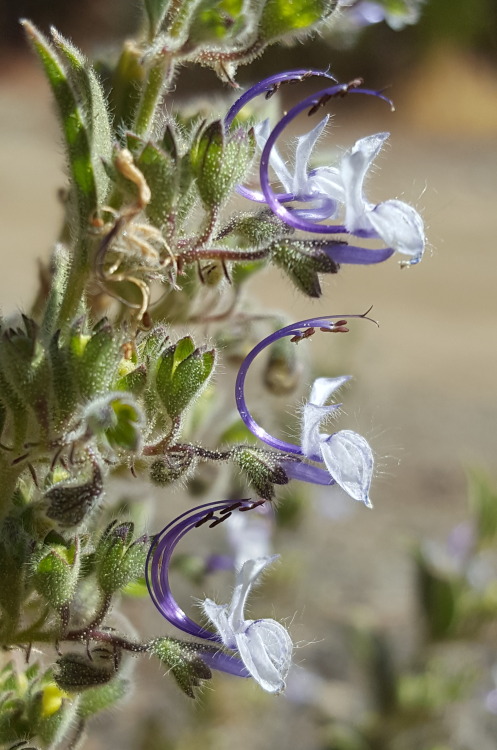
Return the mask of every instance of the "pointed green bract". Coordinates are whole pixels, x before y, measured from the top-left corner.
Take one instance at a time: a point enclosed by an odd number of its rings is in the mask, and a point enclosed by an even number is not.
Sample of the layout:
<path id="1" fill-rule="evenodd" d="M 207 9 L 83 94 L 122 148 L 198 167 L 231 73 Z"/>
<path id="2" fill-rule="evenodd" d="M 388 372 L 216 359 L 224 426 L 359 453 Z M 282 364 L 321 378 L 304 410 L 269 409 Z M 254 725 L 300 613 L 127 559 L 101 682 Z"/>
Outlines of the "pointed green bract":
<path id="1" fill-rule="evenodd" d="M 246 476 L 256 491 L 259 497 L 266 500 L 271 500 L 274 496 L 274 484 L 283 485 L 288 483 L 288 479 L 284 471 L 278 462 L 268 452 L 247 446 L 237 446 L 232 452 L 232 460 L 236 463 Z"/>
<path id="2" fill-rule="evenodd" d="M 72 191 L 77 214 L 77 224 L 80 232 L 86 232 L 89 220 L 97 207 L 97 189 L 92 160 L 92 151 L 90 137 L 77 97 L 71 85 L 62 62 L 48 40 L 28 21 L 22 21 L 28 38 L 40 60 L 51 87 L 58 109 L 67 150 Z"/>
<path id="3" fill-rule="evenodd" d="M 189 644 L 169 638 L 157 638 L 149 644 L 149 652 L 155 655 L 171 672 L 181 690 L 189 697 L 195 698 L 194 688 L 199 687 L 202 680 L 210 679 L 212 675 L 210 668 L 206 665 L 194 644 Z"/>
<path id="4" fill-rule="evenodd" d="M 91 146 L 93 170 L 96 184 L 98 204 L 103 205 L 109 190 L 109 179 L 103 167 L 102 159 L 109 159 L 112 152 L 112 133 L 107 104 L 102 87 L 95 71 L 79 50 L 55 30 L 52 28 L 52 38 L 59 51 L 66 63 L 69 80 L 80 102 L 81 112 L 84 119 Z"/>
<path id="5" fill-rule="evenodd" d="M 300 291 L 310 297 L 319 298 L 321 294 L 321 288 L 318 273 L 337 273 L 339 265 L 329 257 L 322 248 L 319 241 L 311 241 L 288 239 L 275 241 L 270 247 L 270 255 L 272 262 L 284 271 Z"/>
<path id="6" fill-rule="evenodd" d="M 159 359 L 156 372 L 155 385 L 158 396 L 170 417 L 177 417 L 203 389 L 212 373 L 215 360 L 215 350 L 194 349 L 193 340 L 189 337 L 185 337 L 176 344 L 168 348 Z"/>

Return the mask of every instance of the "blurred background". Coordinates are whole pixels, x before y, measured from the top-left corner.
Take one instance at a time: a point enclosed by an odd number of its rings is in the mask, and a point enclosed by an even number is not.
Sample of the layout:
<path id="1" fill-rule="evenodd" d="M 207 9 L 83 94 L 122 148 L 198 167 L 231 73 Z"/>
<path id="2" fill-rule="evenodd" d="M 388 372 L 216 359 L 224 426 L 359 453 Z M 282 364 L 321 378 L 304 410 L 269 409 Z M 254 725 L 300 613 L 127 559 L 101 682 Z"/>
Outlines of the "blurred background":
<path id="1" fill-rule="evenodd" d="M 265 616 L 286 617 L 299 648 L 287 696 L 277 699 L 263 694 L 255 685 L 217 675 L 196 704 L 182 696 L 154 663 L 137 666 L 137 688 L 130 702 L 94 726 L 88 749 L 181 750 L 212 749 L 266 750 L 283 746 L 305 750 L 387 750 L 346 733 L 359 715 L 365 723 L 373 715 L 380 682 L 371 690 L 367 653 L 376 655 L 375 670 L 387 670 L 391 660 L 405 669 L 419 658 L 421 622 L 413 546 L 438 543 L 443 550 L 453 530 L 466 520 L 468 471 L 478 469 L 496 479 L 497 255 L 495 246 L 497 185 L 497 7 L 494 0 L 426 0 L 419 24 L 395 32 L 382 22 L 359 31 L 353 45 L 338 31 L 290 49 L 272 48 L 255 64 L 239 71 L 242 83 L 286 67 L 328 66 L 341 81 L 363 76 L 370 87 L 387 87 L 397 107 L 394 115 L 378 101 L 340 101 L 332 127 L 320 146 L 323 156 L 349 146 L 359 137 L 387 129 L 392 135 L 367 189 L 371 201 L 397 197 L 414 205 L 424 217 L 430 246 L 421 265 L 401 270 L 395 259 L 375 268 L 345 267 L 336 278 L 326 279 L 320 301 L 303 300 L 275 270 L 255 277 L 250 290 L 268 307 L 284 310 L 294 320 L 325 314 L 360 313 L 372 305 L 380 329 L 358 322 L 347 341 L 304 341 L 306 359 L 322 374 L 354 373 L 355 383 L 345 392 L 340 427 L 360 431 L 373 444 L 379 467 L 372 494 L 375 511 L 329 501 L 323 490 L 305 501 L 309 511 L 302 514 L 297 533 L 282 522 L 276 546 L 284 562 L 267 578 Z M 44 29 L 53 24 L 92 56 L 117 45 L 136 27 L 138 3 L 119 0 L 82 0 L 77 4 L 53 0 L 4 1 L 0 13 L 0 215 L 2 234 L 1 305 L 4 315 L 29 306 L 37 285 L 37 258 L 47 259 L 61 216 L 56 193 L 64 183 L 63 160 L 48 89 L 18 30 L 17 17 L 27 16 Z M 489 669 L 497 655 L 480 637 L 452 642 L 451 661 L 482 673 L 470 699 L 456 697 L 441 708 L 438 718 L 450 735 L 404 734 L 387 748 L 431 750 L 493 750 L 497 727 L 484 699 L 495 687 Z M 184 69 L 167 106 L 174 107 L 188 91 L 233 96 L 209 70 Z M 164 624 L 147 601 L 129 604 L 127 614 L 139 631 L 151 636 L 164 631 Z M 134 486 L 123 491 L 140 496 L 151 492 Z M 179 489 L 171 502 L 179 509 L 184 500 Z M 288 413 L 293 405 L 278 399 Z M 170 518 L 170 504 L 160 515 Z"/>

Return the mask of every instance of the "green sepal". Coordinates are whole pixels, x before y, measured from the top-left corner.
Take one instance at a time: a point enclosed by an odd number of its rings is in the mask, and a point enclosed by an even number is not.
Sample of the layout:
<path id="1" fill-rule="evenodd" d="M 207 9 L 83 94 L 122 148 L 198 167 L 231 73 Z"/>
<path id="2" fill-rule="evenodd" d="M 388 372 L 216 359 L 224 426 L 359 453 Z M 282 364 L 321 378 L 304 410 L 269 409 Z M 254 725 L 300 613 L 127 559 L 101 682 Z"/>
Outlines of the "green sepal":
<path id="1" fill-rule="evenodd" d="M 178 171 L 175 161 L 167 152 L 162 150 L 155 144 L 148 142 L 134 161 L 144 176 L 150 188 L 152 196 L 145 210 L 147 216 L 153 225 L 159 228 L 164 227 L 170 221 L 174 210 L 178 189 L 177 183 Z"/>
<path id="2" fill-rule="evenodd" d="M 54 609 L 59 610 L 72 601 L 74 595 L 79 574 L 80 560 L 77 548 L 73 545 L 67 548 L 61 546 L 55 547 L 46 552 L 40 553 L 40 558 L 35 565 L 32 578 L 35 589 Z"/>
<path id="3" fill-rule="evenodd" d="M 267 43 L 272 43 L 284 37 L 297 38 L 303 34 L 307 34 L 316 26 L 321 23 L 332 14 L 337 5 L 337 0 L 294 0 L 290 3 L 286 0 L 266 0 L 259 21 L 259 39 Z"/>
<path id="4" fill-rule="evenodd" d="M 88 221 L 97 208 L 97 190 L 93 168 L 91 142 L 77 97 L 70 83 L 63 64 L 49 41 L 29 21 L 21 21 L 29 40 L 41 62 L 50 85 L 57 105 L 67 150 L 71 183 L 79 228 L 82 233 L 86 233 Z"/>
<path id="5" fill-rule="evenodd" d="M 202 680 L 211 679 L 212 675 L 211 670 L 202 659 L 199 653 L 199 647 L 194 644 L 189 644 L 175 639 L 165 638 L 157 638 L 149 644 L 148 651 L 158 657 L 175 679 L 181 690 L 190 698 L 195 698 L 194 688 L 200 687 Z"/>
<path id="6" fill-rule="evenodd" d="M 115 332 L 107 320 L 103 318 L 94 328 L 90 336 L 84 335 L 77 329 L 73 329 L 70 342 L 70 348 L 72 356 L 72 368 L 81 396 L 85 399 L 89 399 L 107 391 L 115 377 L 121 356 L 121 349 L 122 339 L 121 334 Z"/>
<path id="7" fill-rule="evenodd" d="M 72 527 L 81 524 L 98 503 L 103 494 L 103 480 L 102 471 L 97 461 L 94 458 L 91 462 L 91 475 L 86 482 L 75 483 L 74 481 L 60 482 L 54 485 L 44 493 L 44 499 L 47 505 L 46 515 L 62 527 Z"/>
<path id="8" fill-rule="evenodd" d="M 129 40 L 124 42 L 123 48 L 115 69 L 109 93 L 111 109 L 114 115 L 114 121 L 116 132 L 131 127 L 140 98 L 140 92 L 143 85 L 145 70 L 143 63 L 143 50 L 133 41 Z"/>
<path id="9" fill-rule="evenodd" d="M 68 700 L 64 700 L 58 711 L 46 718 L 40 720 L 37 726 L 37 736 L 42 742 L 44 747 L 54 747 L 59 744 L 69 728 L 72 726 L 76 712 L 76 706 Z M 29 750 L 29 748 L 21 748 L 18 750 Z"/>
<path id="10" fill-rule="evenodd" d="M 112 394 L 108 401 L 109 407 L 112 414 L 112 424 L 104 432 L 104 436 L 111 449 L 116 450 L 123 450 L 131 452 L 138 452 L 141 446 L 142 438 L 141 430 L 144 424 L 144 419 L 141 411 L 137 404 L 131 396 L 127 394 L 117 398 Z"/>
<path id="11" fill-rule="evenodd" d="M 311 298 L 320 298 L 321 290 L 318 273 L 338 273 L 339 265 L 328 256 L 323 248 L 324 243 L 318 240 L 304 240 L 286 239 L 274 242 L 270 247 L 270 257 L 272 262 L 284 271 L 299 290 Z"/>
<path id="12" fill-rule="evenodd" d="M 177 417 L 203 389 L 212 373 L 215 361 L 215 350 L 195 349 L 192 338 L 188 336 L 182 339 L 164 351 L 158 361 L 155 380 L 156 391 L 165 409 L 171 418 Z"/>
<path id="13" fill-rule="evenodd" d="M 246 446 L 236 446 L 232 452 L 232 459 L 244 473 L 256 491 L 259 497 L 265 500 L 271 500 L 274 496 L 274 485 L 283 485 L 287 484 L 289 480 L 282 467 L 274 456 L 266 451 Z"/>
<path id="14" fill-rule="evenodd" d="M 130 685 L 129 681 L 118 677 L 105 684 L 89 688 L 80 695 L 77 711 L 78 717 L 85 720 L 98 713 L 112 707 L 127 695 L 129 691 Z"/>
<path id="15" fill-rule="evenodd" d="M 157 325 L 150 331 L 145 334 L 138 344 L 138 351 L 140 359 L 141 360 L 148 364 L 154 362 L 164 350 L 169 340 L 169 330 L 163 325 Z"/>
<path id="16" fill-rule="evenodd" d="M 150 544 L 148 537 L 142 537 L 132 542 L 134 527 L 133 522 L 126 522 L 119 524 L 112 522 L 105 531 L 98 544 L 95 555 L 97 579 L 100 587 L 104 593 L 111 594 L 123 588 L 133 581 L 142 577 Z"/>
<path id="17" fill-rule="evenodd" d="M 92 161 L 97 194 L 98 205 L 103 205 L 109 191 L 109 180 L 103 166 L 102 160 L 110 158 L 112 151 L 112 133 L 107 103 L 103 89 L 95 71 L 81 52 L 58 32 L 52 28 L 52 38 L 66 64 L 69 80 L 79 100 L 82 116 L 84 118 L 91 145 Z"/>
<path id="18" fill-rule="evenodd" d="M 152 482 L 157 485 L 164 486 L 186 477 L 195 464 L 196 460 L 194 454 L 187 451 L 176 452 L 178 453 L 166 453 L 164 457 L 154 460 L 150 467 L 149 475 Z"/>
<path id="19" fill-rule="evenodd" d="M 71 359 L 70 352 L 61 339 L 61 331 L 58 329 L 52 337 L 48 348 L 48 352 L 51 369 L 54 395 L 55 395 L 55 407 L 52 422 L 56 431 L 60 430 L 74 412 L 78 403 L 78 392 L 76 380 L 71 365 Z"/>
<path id="20" fill-rule="evenodd" d="M 289 235 L 294 234 L 295 230 L 280 219 L 269 209 L 264 209 L 255 214 L 243 214 L 236 217 L 223 228 L 222 233 L 227 239 L 233 238 L 233 242 L 241 249 L 251 248 L 256 249 L 268 246 L 272 242 L 278 239 L 282 239 Z"/>
<path id="21" fill-rule="evenodd" d="M 236 185 L 241 182 L 251 163 L 255 150 L 255 140 L 252 132 L 239 128 L 226 134 L 222 121 L 218 120 L 206 126 L 201 127 L 194 140 L 190 152 L 190 163 L 193 173 L 197 180 L 197 187 L 205 207 L 209 210 L 218 210 L 230 196 Z"/>
<path id="22" fill-rule="evenodd" d="M 115 389 L 132 393 L 134 396 L 138 396 L 142 394 L 146 386 L 147 380 L 147 369 L 145 364 L 142 364 L 119 378 L 115 384 Z"/>
<path id="23" fill-rule="evenodd" d="M 16 396 L 22 404 L 31 408 L 43 430 L 48 432 L 51 410 L 50 397 L 51 371 L 45 349 L 42 344 L 39 335 L 38 327 L 35 322 L 23 315 L 24 328 L 8 329 L 4 332 L 0 340 L 0 359 L 5 381 L 9 383 L 11 392 L 15 392 Z M 7 391 L 4 396 L 6 403 L 9 396 Z"/>
<path id="24" fill-rule="evenodd" d="M 54 673 L 54 678 L 57 685 L 64 691 L 77 693 L 109 682 L 115 674 L 114 662 L 112 660 L 104 662 L 103 660 L 91 660 L 85 655 L 78 653 L 66 653 L 56 661 L 57 667 Z"/>

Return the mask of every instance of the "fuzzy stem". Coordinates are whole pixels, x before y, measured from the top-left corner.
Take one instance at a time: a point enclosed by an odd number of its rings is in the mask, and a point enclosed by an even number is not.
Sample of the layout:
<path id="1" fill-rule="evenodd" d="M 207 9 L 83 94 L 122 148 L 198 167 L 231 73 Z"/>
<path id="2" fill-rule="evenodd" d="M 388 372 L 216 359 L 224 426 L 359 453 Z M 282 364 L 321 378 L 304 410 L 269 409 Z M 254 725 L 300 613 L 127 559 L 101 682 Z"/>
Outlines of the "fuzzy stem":
<path id="1" fill-rule="evenodd" d="M 150 130 L 153 124 L 154 117 L 162 96 L 171 80 L 174 69 L 171 55 L 163 51 L 153 61 L 145 81 L 135 118 L 134 130 L 137 135 L 146 136 Z"/>

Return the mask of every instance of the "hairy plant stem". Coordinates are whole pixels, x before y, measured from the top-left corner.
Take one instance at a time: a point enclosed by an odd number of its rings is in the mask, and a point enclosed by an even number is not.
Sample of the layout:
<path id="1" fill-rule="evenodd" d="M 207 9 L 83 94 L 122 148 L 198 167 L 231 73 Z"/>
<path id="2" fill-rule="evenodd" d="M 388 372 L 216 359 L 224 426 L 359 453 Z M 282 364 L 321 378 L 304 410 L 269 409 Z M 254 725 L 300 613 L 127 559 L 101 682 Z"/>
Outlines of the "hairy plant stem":
<path id="1" fill-rule="evenodd" d="M 66 330 L 85 303 L 86 295 L 86 289 L 92 270 L 91 260 L 96 240 L 86 232 L 74 248 L 70 266 L 67 277 L 63 282 L 63 289 L 58 289 L 53 285 L 45 310 L 42 327 L 46 335 L 50 335 L 58 329 Z"/>
<path id="2" fill-rule="evenodd" d="M 173 59 L 171 55 L 165 51 L 161 51 L 154 59 L 148 71 L 143 87 L 135 118 L 134 131 L 137 135 L 146 136 L 151 130 L 158 105 L 172 78 L 174 70 Z"/>
<path id="3" fill-rule="evenodd" d="M 265 248 L 257 250 L 247 251 L 242 251 L 226 249 L 222 248 L 218 249 L 201 249 L 193 248 L 180 253 L 177 257 L 178 264 L 185 263 L 190 263 L 200 260 L 246 261 L 262 260 L 269 255 L 269 249 Z"/>

